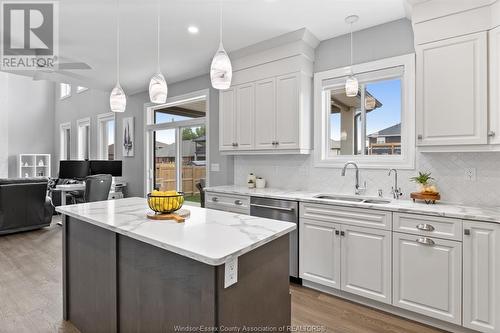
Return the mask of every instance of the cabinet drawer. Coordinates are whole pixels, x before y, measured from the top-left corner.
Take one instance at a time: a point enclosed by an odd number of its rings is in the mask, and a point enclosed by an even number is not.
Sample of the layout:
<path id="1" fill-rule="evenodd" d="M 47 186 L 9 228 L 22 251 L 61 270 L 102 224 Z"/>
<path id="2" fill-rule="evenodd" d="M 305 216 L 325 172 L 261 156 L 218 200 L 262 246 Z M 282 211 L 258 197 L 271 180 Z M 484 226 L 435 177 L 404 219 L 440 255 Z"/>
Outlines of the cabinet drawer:
<path id="1" fill-rule="evenodd" d="M 395 232 L 400 232 L 441 238 L 462 241 L 462 221 L 459 219 L 438 217 L 414 214 L 398 213 L 394 213 L 393 218 L 393 227 Z"/>
<path id="2" fill-rule="evenodd" d="M 301 203 L 300 210 L 300 217 L 305 218 L 335 223 L 346 224 L 361 226 L 380 229 L 391 230 L 392 226 L 392 212 L 389 212 L 371 209 L 355 208 L 331 205 L 305 203 Z"/>
<path id="3" fill-rule="evenodd" d="M 226 211 L 250 215 L 250 196 L 239 195 L 225 194 L 207 192 L 205 202 L 207 208 Z"/>

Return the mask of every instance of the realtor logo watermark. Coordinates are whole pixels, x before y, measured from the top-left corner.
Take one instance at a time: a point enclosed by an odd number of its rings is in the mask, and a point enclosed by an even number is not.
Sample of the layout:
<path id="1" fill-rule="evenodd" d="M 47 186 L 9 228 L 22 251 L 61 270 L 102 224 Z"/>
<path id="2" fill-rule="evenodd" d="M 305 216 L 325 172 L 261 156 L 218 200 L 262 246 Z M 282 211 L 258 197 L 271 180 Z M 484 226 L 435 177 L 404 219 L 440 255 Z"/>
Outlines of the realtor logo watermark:
<path id="1" fill-rule="evenodd" d="M 21 70 L 54 69 L 56 64 L 55 60 L 58 54 L 58 3 L 53 1 L 34 1 L 30 2 L 18 1 L 3 1 L 1 4 L 1 24 L 2 28 L 1 39 L 1 61 L 0 68 L 3 70 Z"/>

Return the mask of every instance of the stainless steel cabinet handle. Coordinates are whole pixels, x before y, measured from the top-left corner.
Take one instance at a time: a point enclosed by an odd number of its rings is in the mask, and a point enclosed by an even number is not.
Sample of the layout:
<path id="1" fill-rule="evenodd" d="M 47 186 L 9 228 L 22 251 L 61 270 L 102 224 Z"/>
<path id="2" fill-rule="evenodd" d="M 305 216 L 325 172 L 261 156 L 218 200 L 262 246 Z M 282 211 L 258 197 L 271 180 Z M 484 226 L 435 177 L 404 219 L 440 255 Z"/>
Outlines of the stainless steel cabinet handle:
<path id="1" fill-rule="evenodd" d="M 279 145 L 279 142 L 277 141 L 274 143 L 277 145 Z"/>
<path id="2" fill-rule="evenodd" d="M 423 139 L 423 135 L 421 134 L 420 134 L 417 136 L 418 140 L 422 140 Z"/>
<path id="3" fill-rule="evenodd" d="M 238 145 L 239 144 L 235 142 L 233 143 L 232 144 L 233 147 L 237 147 Z"/>
<path id="4" fill-rule="evenodd" d="M 270 209 L 284 211 L 291 212 L 295 210 L 294 208 L 286 207 L 280 207 L 267 205 L 255 204 L 251 204 L 251 206 L 256 207 Z"/>
<path id="5" fill-rule="evenodd" d="M 487 137 L 494 137 L 496 133 L 493 131 L 489 131 L 487 135 L 489 136 Z"/>
<path id="6" fill-rule="evenodd" d="M 418 229 L 424 231 L 433 231 L 435 230 L 434 226 L 433 226 L 429 224 L 419 224 L 415 227 Z"/>
<path id="7" fill-rule="evenodd" d="M 464 235 L 465 235 L 469 236 L 471 234 L 471 230 L 469 229 L 464 229 Z"/>
<path id="8" fill-rule="evenodd" d="M 216 197 L 213 197 L 212 200 L 213 202 L 217 202 L 220 200 Z"/>
<path id="9" fill-rule="evenodd" d="M 240 206 L 244 203 L 240 200 L 236 200 L 233 202 L 237 205 L 241 205 Z"/>
<path id="10" fill-rule="evenodd" d="M 422 237 L 420 238 L 419 238 L 415 241 L 417 242 L 424 245 L 428 245 L 430 246 L 435 245 L 435 242 L 431 239 L 426 237 Z"/>
<path id="11" fill-rule="evenodd" d="M 339 230 L 335 230 L 335 235 L 339 235 L 340 233 L 340 231 Z"/>

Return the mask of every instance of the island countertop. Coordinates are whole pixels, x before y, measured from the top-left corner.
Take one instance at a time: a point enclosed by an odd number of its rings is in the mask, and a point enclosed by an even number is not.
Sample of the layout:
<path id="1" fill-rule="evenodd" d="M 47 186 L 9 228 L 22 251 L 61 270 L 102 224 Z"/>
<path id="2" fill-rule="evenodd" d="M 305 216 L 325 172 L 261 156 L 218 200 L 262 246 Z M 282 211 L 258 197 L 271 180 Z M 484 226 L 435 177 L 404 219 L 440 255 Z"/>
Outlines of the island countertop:
<path id="1" fill-rule="evenodd" d="M 59 213 L 112 231 L 213 266 L 224 264 L 227 260 L 242 255 L 291 232 L 296 228 L 295 224 L 286 222 L 190 206 L 184 206 L 192 213 L 183 224 L 168 220 L 164 221 L 149 220 L 146 216 L 149 211 L 146 199 L 140 198 L 126 198 L 120 199 L 74 205 L 61 206 L 56 208 Z"/>

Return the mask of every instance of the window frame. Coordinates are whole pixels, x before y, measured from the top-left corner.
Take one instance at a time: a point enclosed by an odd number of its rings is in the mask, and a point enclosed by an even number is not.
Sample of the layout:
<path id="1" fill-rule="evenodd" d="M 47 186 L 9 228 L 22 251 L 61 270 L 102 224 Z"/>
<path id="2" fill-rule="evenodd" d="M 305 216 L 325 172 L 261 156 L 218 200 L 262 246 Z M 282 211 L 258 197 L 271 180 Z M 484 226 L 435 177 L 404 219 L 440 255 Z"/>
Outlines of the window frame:
<path id="1" fill-rule="evenodd" d="M 346 77 L 350 74 L 351 67 L 345 67 L 315 73 L 314 80 L 314 167 L 342 168 L 347 161 L 355 161 L 359 167 L 375 169 L 395 168 L 404 169 L 415 169 L 415 163 L 415 53 L 408 54 L 355 65 L 351 66 L 355 75 L 374 73 L 374 79 L 384 79 L 377 72 L 402 66 L 403 72 L 401 79 L 402 94 L 401 131 L 401 155 L 331 155 L 328 151 L 330 135 L 328 131 L 329 127 L 329 114 L 325 106 L 332 86 L 325 86 L 324 81 Z"/>
<path id="2" fill-rule="evenodd" d="M 210 185 L 210 139 L 209 130 L 210 116 L 209 112 L 210 108 L 210 89 L 205 89 L 173 97 L 169 97 L 165 104 L 144 103 L 144 147 L 145 152 L 144 165 L 144 171 L 145 179 L 144 188 L 146 194 L 152 191 L 154 183 L 154 132 L 165 129 L 176 129 L 176 142 L 178 150 L 178 154 L 181 158 L 176 158 L 176 185 L 178 190 L 182 187 L 182 153 L 180 149 L 181 135 L 180 128 L 204 125 L 206 132 L 206 186 Z M 184 104 L 202 99 L 205 100 L 206 109 L 205 110 L 206 116 L 192 119 L 174 122 L 170 122 L 155 124 L 155 119 L 154 115 L 156 110 Z"/>
<path id="3" fill-rule="evenodd" d="M 64 100 L 70 97 L 71 97 L 72 93 L 72 88 L 71 84 L 65 83 L 60 83 L 59 90 L 60 96 L 60 100 Z M 62 88 L 63 86 L 68 87 L 67 92 L 64 96 L 62 93 Z"/>
<path id="4" fill-rule="evenodd" d="M 76 91 L 78 94 L 89 90 L 89 88 L 87 87 L 81 86 L 77 86 Z"/>
<path id="5" fill-rule="evenodd" d="M 65 123 L 61 123 L 59 126 L 59 137 L 60 147 L 59 154 L 60 152 L 59 159 L 60 160 L 71 160 L 71 125 L 70 121 Z M 66 131 L 68 131 L 69 129 L 69 142 L 65 142 L 66 136 Z M 69 149 L 70 153 L 66 158 L 66 153 L 69 145 Z"/>
<path id="6" fill-rule="evenodd" d="M 88 155 L 88 159 L 90 159 L 91 150 L 90 148 L 91 126 L 91 121 L 90 117 L 89 117 L 77 120 L 77 156 L 79 160 L 84 160 L 85 158 L 85 154 L 83 151 L 83 131 L 87 126 L 88 128 L 87 145 Z"/>
<path id="7" fill-rule="evenodd" d="M 97 115 L 97 160 L 108 160 L 108 150 L 103 148 L 104 140 L 103 142 L 104 137 L 103 132 L 104 128 L 103 124 L 107 124 L 111 120 L 115 122 L 114 131 L 114 155 L 116 160 L 116 145 L 117 147 L 116 135 L 117 129 L 116 116 L 114 112 L 110 112 Z"/>

